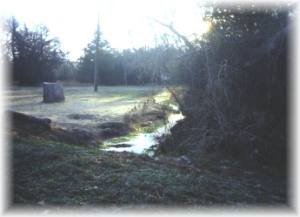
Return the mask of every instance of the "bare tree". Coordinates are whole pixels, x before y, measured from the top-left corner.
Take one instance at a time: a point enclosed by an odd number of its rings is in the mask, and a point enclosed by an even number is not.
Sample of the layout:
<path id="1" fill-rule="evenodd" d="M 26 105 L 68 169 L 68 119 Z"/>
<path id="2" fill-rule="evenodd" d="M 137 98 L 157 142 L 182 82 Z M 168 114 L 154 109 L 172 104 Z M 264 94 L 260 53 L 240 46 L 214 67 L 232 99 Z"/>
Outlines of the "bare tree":
<path id="1" fill-rule="evenodd" d="M 96 37 L 96 50 L 95 54 L 94 71 L 94 91 L 97 92 L 98 90 L 98 62 L 99 45 L 100 35 L 99 17 L 99 16 L 98 14 L 97 28 Z"/>

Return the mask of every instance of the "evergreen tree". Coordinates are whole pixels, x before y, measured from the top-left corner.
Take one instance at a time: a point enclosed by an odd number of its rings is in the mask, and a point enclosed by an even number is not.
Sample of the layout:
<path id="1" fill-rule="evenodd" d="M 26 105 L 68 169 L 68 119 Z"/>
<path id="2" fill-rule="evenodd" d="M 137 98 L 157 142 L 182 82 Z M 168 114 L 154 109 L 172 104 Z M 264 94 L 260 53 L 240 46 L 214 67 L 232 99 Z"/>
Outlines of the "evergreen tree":
<path id="1" fill-rule="evenodd" d="M 46 81 L 55 81 L 55 76 L 54 72 L 57 67 L 61 64 L 64 58 L 64 53 L 60 49 L 60 43 L 57 39 L 49 37 L 49 32 L 46 26 L 39 26 L 34 30 L 29 30 L 25 24 L 23 28 L 21 28 L 15 18 L 11 18 L 8 23 L 8 31 L 10 35 L 10 39 L 8 43 L 9 52 L 13 70 L 13 80 L 20 85 L 35 85 L 41 82 Z"/>

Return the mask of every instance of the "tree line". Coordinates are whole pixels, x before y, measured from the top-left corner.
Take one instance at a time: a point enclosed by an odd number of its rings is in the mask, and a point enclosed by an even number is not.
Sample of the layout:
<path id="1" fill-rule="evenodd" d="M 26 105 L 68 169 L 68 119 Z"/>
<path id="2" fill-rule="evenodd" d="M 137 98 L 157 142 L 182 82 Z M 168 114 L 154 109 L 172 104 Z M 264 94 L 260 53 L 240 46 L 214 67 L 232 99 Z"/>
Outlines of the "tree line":
<path id="1" fill-rule="evenodd" d="M 7 22 L 7 39 L 4 53 L 8 62 L 11 67 L 11 76 L 12 80 L 15 85 L 38 85 L 42 82 L 55 82 L 56 80 L 69 81 L 75 81 L 83 83 L 93 83 L 94 75 L 96 44 L 96 33 L 94 38 L 86 47 L 82 56 L 76 61 L 73 62 L 67 59 L 67 54 L 62 51 L 60 41 L 56 38 L 49 37 L 49 31 L 46 26 L 39 25 L 34 29 L 30 29 L 25 25 L 21 26 L 13 16 Z M 130 85 L 161 84 L 170 80 L 172 76 L 165 69 L 165 62 L 167 62 L 181 52 L 173 46 L 168 44 L 161 44 L 155 47 L 144 47 L 137 49 L 127 49 L 119 52 L 111 48 L 108 42 L 104 40 L 100 32 L 99 51 L 97 65 L 98 74 L 97 83 L 101 85 Z"/>

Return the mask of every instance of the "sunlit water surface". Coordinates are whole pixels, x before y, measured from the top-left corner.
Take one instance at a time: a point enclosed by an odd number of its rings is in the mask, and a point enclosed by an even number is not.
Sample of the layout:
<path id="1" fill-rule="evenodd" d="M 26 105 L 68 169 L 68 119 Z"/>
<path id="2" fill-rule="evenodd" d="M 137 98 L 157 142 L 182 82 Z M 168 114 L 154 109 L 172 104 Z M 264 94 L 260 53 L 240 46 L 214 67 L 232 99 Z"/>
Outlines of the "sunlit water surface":
<path id="1" fill-rule="evenodd" d="M 110 147 L 105 149 L 106 151 L 125 152 L 123 151 L 129 152 L 133 152 L 139 154 L 147 153 L 147 154 L 151 155 L 153 154 L 149 149 L 154 146 L 157 145 L 157 140 L 156 138 L 166 134 L 170 134 L 170 128 L 174 126 L 178 121 L 184 119 L 184 116 L 180 113 L 178 114 L 170 114 L 168 118 L 168 123 L 165 125 L 155 130 L 154 132 L 150 133 L 141 133 L 134 137 L 129 139 L 128 141 L 115 143 L 106 143 L 107 146 L 109 146 L 121 144 L 127 144 L 131 146 L 129 147 Z"/>

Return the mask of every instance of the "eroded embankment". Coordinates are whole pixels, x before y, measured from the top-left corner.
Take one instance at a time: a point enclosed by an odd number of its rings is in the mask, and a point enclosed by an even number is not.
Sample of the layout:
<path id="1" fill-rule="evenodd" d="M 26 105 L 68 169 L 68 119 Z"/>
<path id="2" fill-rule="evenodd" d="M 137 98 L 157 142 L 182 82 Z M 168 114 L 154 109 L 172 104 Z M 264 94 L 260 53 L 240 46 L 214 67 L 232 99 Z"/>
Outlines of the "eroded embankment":
<path id="1" fill-rule="evenodd" d="M 59 124 L 47 118 L 40 118 L 13 111 L 7 111 L 7 115 L 12 122 L 11 129 L 15 134 L 40 136 L 40 137 L 55 141 L 88 146 L 101 146 L 102 142 L 110 138 L 124 136 L 132 132 L 137 132 L 154 129 L 164 122 L 172 109 L 166 105 L 157 103 L 153 100 L 148 100 L 137 105 L 131 110 L 119 121 L 99 121 L 99 123 L 94 126 L 89 126 L 76 124 L 76 125 L 69 123 Z M 91 118 L 90 114 L 83 115 L 77 114 L 73 114 L 68 118 L 73 118 L 78 120 L 82 119 L 83 120 Z"/>

